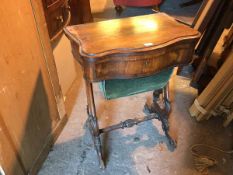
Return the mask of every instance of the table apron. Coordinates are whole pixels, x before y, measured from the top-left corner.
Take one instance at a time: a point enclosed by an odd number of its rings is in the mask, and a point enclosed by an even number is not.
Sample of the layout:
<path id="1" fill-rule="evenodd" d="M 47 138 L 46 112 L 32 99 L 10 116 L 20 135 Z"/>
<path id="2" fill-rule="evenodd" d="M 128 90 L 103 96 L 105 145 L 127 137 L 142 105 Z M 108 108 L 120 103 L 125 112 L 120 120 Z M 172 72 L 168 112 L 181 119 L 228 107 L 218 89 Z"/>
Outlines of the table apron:
<path id="1" fill-rule="evenodd" d="M 155 50 L 144 52 L 136 53 L 128 54 L 130 53 L 124 54 L 114 54 L 105 56 L 101 58 L 92 59 L 96 61 L 84 61 L 87 59 L 83 59 L 84 75 L 85 79 L 93 82 L 98 81 L 112 79 L 123 79 L 140 77 L 147 76 L 151 75 L 171 67 L 187 64 L 191 62 L 193 57 L 194 47 L 195 42 L 190 43 L 184 43 L 176 45 L 173 47 L 163 48 Z"/>

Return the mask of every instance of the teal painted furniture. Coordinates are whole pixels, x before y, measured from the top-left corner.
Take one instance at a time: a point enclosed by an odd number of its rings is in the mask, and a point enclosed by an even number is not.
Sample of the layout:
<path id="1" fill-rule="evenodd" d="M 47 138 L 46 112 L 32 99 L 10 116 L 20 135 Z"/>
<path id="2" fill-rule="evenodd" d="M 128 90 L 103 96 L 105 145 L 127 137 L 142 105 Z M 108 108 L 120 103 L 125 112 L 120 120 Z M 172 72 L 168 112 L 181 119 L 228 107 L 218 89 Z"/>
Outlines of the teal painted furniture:
<path id="1" fill-rule="evenodd" d="M 112 99 L 128 96 L 144 92 L 151 91 L 160 90 L 164 88 L 167 85 L 173 71 L 173 68 L 169 68 L 171 69 L 165 70 L 163 71 L 153 75 L 144 77 L 127 79 L 119 79 L 105 80 L 100 83 L 100 88 L 102 91 L 105 98 L 109 100 Z"/>

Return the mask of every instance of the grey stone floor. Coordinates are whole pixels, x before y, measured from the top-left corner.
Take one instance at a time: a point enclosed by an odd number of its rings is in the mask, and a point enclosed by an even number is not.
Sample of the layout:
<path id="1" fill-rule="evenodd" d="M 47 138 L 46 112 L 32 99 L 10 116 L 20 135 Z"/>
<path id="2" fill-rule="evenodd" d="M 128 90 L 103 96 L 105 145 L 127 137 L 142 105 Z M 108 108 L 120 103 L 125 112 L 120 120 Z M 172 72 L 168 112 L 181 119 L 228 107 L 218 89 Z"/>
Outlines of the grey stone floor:
<path id="1" fill-rule="evenodd" d="M 222 119 L 218 118 L 214 118 L 208 121 L 202 123 L 198 123 L 189 116 L 188 109 L 196 95 L 196 90 L 189 86 L 189 78 L 174 76 L 171 80 L 171 90 L 172 110 L 169 121 L 170 125 L 170 131 L 173 138 L 177 140 L 177 148 L 174 150 L 170 149 L 169 145 L 158 121 L 149 121 L 129 129 L 113 131 L 108 134 L 103 135 L 102 140 L 104 146 L 105 158 L 107 166 L 105 170 L 99 170 L 96 154 L 92 146 L 92 142 L 89 134 L 84 127 L 86 119 L 86 100 L 84 84 L 81 75 L 75 85 L 78 91 L 75 105 L 69 120 L 66 126 L 56 142 L 38 175 L 99 175 L 143 175 L 147 174 L 160 175 L 169 175 L 173 174 L 182 175 L 199 175 L 193 164 L 193 159 L 190 150 L 192 144 L 201 143 L 219 146 L 224 149 L 231 149 L 233 144 L 232 125 L 227 128 L 222 128 Z M 128 118 L 138 117 L 143 115 L 142 110 L 145 101 L 151 100 L 152 91 L 145 93 L 128 97 L 108 101 L 104 99 L 96 83 L 94 87 L 97 107 L 97 112 L 101 127 L 116 123 L 124 120 Z M 208 150 L 204 153 L 210 153 L 217 157 L 219 162 L 219 165 L 209 170 L 209 174 L 214 175 L 231 175 L 233 171 L 232 165 L 233 159 L 227 155 L 217 154 Z"/>
<path id="2" fill-rule="evenodd" d="M 171 87 L 172 111 L 169 119 L 171 136 L 177 141 L 177 147 L 174 151 L 170 148 L 167 140 L 162 131 L 160 122 L 155 120 L 146 122 L 129 129 L 113 131 L 102 136 L 102 142 L 104 146 L 105 160 L 107 165 L 105 170 L 100 170 L 98 164 L 96 154 L 92 146 L 92 142 L 89 135 L 84 126 L 87 117 L 86 112 L 86 100 L 84 83 L 82 79 L 81 68 L 77 68 L 78 77 L 73 88 L 77 89 L 74 97 L 75 99 L 75 104 L 68 122 L 55 144 L 43 165 L 38 175 L 145 175 L 149 174 L 156 175 L 199 175 L 193 164 L 193 158 L 190 151 L 190 147 L 194 144 L 201 143 L 218 146 L 227 150 L 233 148 L 233 126 L 231 125 L 227 128 L 222 127 L 222 118 L 214 118 L 208 121 L 198 123 L 189 116 L 188 109 L 196 95 L 196 90 L 189 86 L 190 79 L 188 78 L 174 75 L 170 82 Z M 132 118 L 141 116 L 144 103 L 151 100 L 152 92 L 149 92 L 141 94 L 109 101 L 105 101 L 96 83 L 94 87 L 94 91 L 96 99 L 97 111 L 101 127 L 117 123 L 128 118 Z M 210 150 L 202 150 L 206 153 L 213 155 L 219 160 L 218 165 L 210 169 L 208 173 L 211 175 L 233 175 L 233 157 L 215 152 Z M 96 21 L 116 17 L 113 8 L 113 3 L 109 0 L 93 0 L 90 2 L 94 5 L 93 12 Z M 180 1 L 166 0 L 161 9 L 177 17 L 182 18 L 188 22 L 192 23 L 193 15 L 197 7 L 190 7 L 180 12 L 177 5 Z M 151 13 L 151 9 L 136 9 L 137 13 L 143 14 Z M 124 13 L 129 16 L 135 13 L 135 9 L 131 8 L 127 8 Z"/>

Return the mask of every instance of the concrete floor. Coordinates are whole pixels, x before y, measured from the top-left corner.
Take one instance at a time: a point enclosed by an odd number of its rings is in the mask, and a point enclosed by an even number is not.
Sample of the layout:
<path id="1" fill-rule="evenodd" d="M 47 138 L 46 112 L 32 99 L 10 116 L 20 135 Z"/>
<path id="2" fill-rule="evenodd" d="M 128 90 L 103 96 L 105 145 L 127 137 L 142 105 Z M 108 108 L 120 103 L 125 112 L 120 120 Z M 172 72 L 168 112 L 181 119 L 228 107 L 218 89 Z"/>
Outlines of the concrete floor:
<path id="1" fill-rule="evenodd" d="M 83 127 L 87 117 L 86 112 L 86 100 L 84 83 L 82 77 L 81 68 L 77 70 L 78 77 L 72 88 L 76 90 L 73 96 L 75 102 L 68 123 L 59 137 L 38 175 L 140 175 L 152 174 L 153 175 L 197 175 L 202 174 L 195 170 L 191 153 L 190 148 L 193 144 L 201 143 L 218 146 L 226 150 L 232 149 L 233 145 L 233 126 L 231 125 L 227 128 L 222 128 L 222 118 L 214 118 L 208 121 L 198 123 L 189 116 L 188 109 L 196 96 L 196 90 L 189 86 L 190 78 L 174 75 L 170 81 L 171 89 L 172 111 L 169 119 L 171 136 L 177 141 L 177 148 L 174 150 L 171 149 L 158 121 L 149 121 L 129 129 L 113 131 L 102 136 L 102 141 L 104 145 L 105 159 L 107 165 L 105 170 L 100 170 L 98 164 L 96 154 L 92 146 L 92 142 L 88 131 Z M 128 118 L 132 118 L 141 116 L 144 103 L 151 100 L 152 92 L 145 93 L 128 97 L 108 101 L 104 99 L 98 87 L 98 83 L 94 85 L 94 91 L 96 99 L 97 111 L 101 127 L 117 123 Z M 201 152 L 213 155 L 218 161 L 218 165 L 208 170 L 208 174 L 213 175 L 233 175 L 233 157 L 210 150 L 202 150 Z M 93 13 L 96 20 L 114 18 L 115 13 L 113 9 L 113 3 L 109 0 L 101 0 L 103 3 L 92 0 Z M 171 8 L 168 3 L 174 4 L 175 1 L 170 0 L 166 0 L 164 6 L 164 10 Z M 182 17 L 191 23 L 193 15 Z M 123 12 L 132 14 L 135 9 L 129 8 Z M 151 9 L 141 9 L 141 13 L 146 13 Z"/>

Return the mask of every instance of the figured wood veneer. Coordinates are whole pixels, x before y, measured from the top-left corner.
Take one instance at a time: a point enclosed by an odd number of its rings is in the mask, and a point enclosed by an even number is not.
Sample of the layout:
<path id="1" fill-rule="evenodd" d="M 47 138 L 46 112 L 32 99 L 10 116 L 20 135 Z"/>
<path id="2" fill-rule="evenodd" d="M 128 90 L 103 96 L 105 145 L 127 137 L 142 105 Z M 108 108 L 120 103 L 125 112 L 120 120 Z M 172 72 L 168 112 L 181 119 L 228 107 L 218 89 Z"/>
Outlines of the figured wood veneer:
<path id="1" fill-rule="evenodd" d="M 127 78 L 145 76 L 155 73 L 167 68 L 189 63 L 192 59 L 194 47 L 197 41 L 200 36 L 199 32 L 195 30 L 177 22 L 171 17 L 163 13 L 133 17 L 121 19 L 117 19 L 99 22 L 66 27 L 65 32 L 68 37 L 72 42 L 73 52 L 75 56 L 84 68 L 84 77 L 89 80 L 93 81 L 97 81 L 116 78 Z"/>

